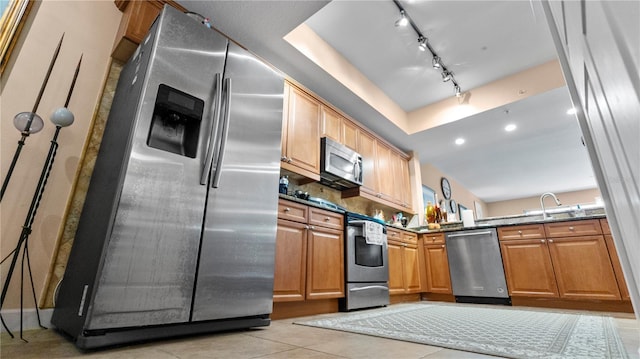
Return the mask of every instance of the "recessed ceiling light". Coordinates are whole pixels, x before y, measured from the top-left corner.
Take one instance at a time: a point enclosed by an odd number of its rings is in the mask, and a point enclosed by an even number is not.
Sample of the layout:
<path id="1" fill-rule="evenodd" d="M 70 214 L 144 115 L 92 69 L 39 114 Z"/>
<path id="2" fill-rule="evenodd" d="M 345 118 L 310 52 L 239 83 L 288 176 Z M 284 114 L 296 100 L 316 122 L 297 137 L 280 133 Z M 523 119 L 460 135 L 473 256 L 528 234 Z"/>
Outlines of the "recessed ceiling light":
<path id="1" fill-rule="evenodd" d="M 569 115 L 573 115 L 577 113 L 577 110 L 575 108 L 571 108 L 565 112 Z"/>
<path id="2" fill-rule="evenodd" d="M 508 124 L 508 125 L 504 127 L 505 131 L 509 132 L 513 131 L 518 127 L 514 124 Z"/>
<path id="3" fill-rule="evenodd" d="M 455 144 L 457 145 L 461 145 L 465 143 L 465 139 L 463 138 L 458 138 L 455 140 Z"/>

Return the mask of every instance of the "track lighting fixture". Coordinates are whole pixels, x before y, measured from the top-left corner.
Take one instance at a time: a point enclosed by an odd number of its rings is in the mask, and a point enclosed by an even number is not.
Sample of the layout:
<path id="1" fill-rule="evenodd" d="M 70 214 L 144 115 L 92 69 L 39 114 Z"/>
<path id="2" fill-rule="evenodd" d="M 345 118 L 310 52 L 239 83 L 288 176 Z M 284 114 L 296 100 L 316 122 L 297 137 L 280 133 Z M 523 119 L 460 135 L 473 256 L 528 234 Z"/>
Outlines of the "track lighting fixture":
<path id="1" fill-rule="evenodd" d="M 440 58 L 436 56 L 435 55 L 432 59 L 432 64 L 433 68 L 437 70 L 441 68 Z"/>
<path id="2" fill-rule="evenodd" d="M 400 11 L 401 18 L 396 21 L 395 24 L 396 27 L 403 27 L 408 25 L 409 23 L 409 21 L 405 14 L 405 11 L 403 10 Z"/>
<path id="3" fill-rule="evenodd" d="M 427 40 L 425 37 L 421 36 L 418 39 L 419 46 L 419 50 L 424 51 L 428 50 L 427 49 Z"/>
<path id="4" fill-rule="evenodd" d="M 452 72 L 448 70 L 444 63 L 431 46 L 428 39 L 422 33 L 398 0 L 393 0 L 399 11 L 401 17 L 395 23 L 395 27 L 410 25 L 418 36 L 418 49 L 425 52 L 429 51 L 432 57 L 432 67 L 436 70 L 441 71 L 442 81 L 445 82 L 451 81 L 454 87 L 455 96 L 459 98 L 462 94 L 461 89 L 454 77 Z"/>
<path id="5" fill-rule="evenodd" d="M 451 80 L 451 74 L 448 70 L 444 70 L 441 75 L 442 75 L 442 78 L 443 82 L 446 82 Z"/>

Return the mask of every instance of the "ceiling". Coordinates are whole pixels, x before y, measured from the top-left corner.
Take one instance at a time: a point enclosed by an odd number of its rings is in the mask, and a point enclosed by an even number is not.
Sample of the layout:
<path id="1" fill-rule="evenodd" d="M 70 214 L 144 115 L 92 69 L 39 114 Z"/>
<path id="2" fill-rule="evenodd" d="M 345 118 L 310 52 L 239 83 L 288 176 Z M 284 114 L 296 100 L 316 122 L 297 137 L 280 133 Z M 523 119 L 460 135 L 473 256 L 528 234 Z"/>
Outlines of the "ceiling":
<path id="1" fill-rule="evenodd" d="M 391 0 L 387 1 L 194 1 L 178 1 L 189 9 L 211 18 L 214 26 L 306 87 L 403 150 L 412 150 L 418 153 L 421 163 L 430 163 L 486 202 L 536 196 L 546 191 L 563 192 L 597 187 L 588 156 L 581 142 L 576 118 L 565 113 L 571 105 L 567 89 L 563 87 L 447 124 L 409 135 L 283 39 L 291 31 L 304 22 L 403 109 L 409 112 L 453 96 L 453 85 L 442 82 L 439 72 L 432 69 L 430 55 L 418 50 L 416 33 L 409 28 L 394 27 L 400 13 Z M 402 5 L 452 73 L 464 92 L 554 59 L 556 55 L 540 5 L 534 1 L 417 1 L 401 0 Z M 517 124 L 517 130 L 506 133 L 503 127 L 508 123 Z M 455 146 L 452 141 L 461 136 L 467 141 L 461 146 Z"/>

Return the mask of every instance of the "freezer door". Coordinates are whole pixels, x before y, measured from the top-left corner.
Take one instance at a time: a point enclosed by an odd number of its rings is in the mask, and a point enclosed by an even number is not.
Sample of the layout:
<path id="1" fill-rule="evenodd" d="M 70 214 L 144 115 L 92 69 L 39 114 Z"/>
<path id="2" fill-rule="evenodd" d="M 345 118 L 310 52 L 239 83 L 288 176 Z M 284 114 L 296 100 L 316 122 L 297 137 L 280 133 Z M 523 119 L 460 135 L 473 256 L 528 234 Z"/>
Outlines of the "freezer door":
<path id="1" fill-rule="evenodd" d="M 278 186 L 284 82 L 283 78 L 268 66 L 235 44 L 230 43 L 225 71 L 225 105 L 222 118 L 229 117 L 220 127 L 218 150 L 214 157 L 196 285 L 192 320 L 196 321 L 270 314 L 272 309 L 273 281 L 277 216 Z"/>
<path id="2" fill-rule="evenodd" d="M 215 32 L 176 10 L 168 6 L 156 22 L 155 46 L 148 50 L 153 52 L 148 68 L 140 68 L 135 57 L 126 66 L 136 68 L 137 73 L 128 80 L 132 82 L 145 81 L 135 118 L 109 118 L 109 121 L 135 121 L 133 132 L 118 135 L 129 136 L 130 156 L 123 164 L 126 168 L 117 209 L 109 240 L 106 245 L 102 268 L 98 275 L 98 283 L 89 306 L 87 329 L 101 329 L 189 322 L 207 186 L 200 184 L 212 123 L 215 92 L 215 73 L 223 73 L 227 40 Z"/>

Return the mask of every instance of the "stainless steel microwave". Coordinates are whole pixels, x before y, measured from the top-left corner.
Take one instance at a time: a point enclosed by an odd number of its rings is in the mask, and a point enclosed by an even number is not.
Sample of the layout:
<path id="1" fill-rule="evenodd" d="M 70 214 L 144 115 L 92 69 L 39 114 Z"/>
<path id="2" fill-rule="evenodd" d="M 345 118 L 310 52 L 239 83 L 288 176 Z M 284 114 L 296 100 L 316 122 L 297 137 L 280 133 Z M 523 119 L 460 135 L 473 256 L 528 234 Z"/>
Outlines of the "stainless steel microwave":
<path id="1" fill-rule="evenodd" d="M 349 148 L 327 137 L 321 138 L 321 168 L 320 173 L 321 179 L 321 183 L 340 190 L 357 187 L 362 185 L 362 159 L 361 155 Z"/>

